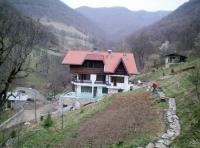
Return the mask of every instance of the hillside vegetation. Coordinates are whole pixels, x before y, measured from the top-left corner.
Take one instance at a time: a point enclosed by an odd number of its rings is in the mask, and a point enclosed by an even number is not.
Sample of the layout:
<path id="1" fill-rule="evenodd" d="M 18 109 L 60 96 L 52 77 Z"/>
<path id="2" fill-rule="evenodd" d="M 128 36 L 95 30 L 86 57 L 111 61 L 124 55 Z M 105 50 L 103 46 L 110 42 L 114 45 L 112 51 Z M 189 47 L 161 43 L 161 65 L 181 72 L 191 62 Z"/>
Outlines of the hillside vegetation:
<path id="1" fill-rule="evenodd" d="M 90 44 L 96 45 L 103 39 L 104 35 L 103 36 L 103 31 L 97 27 L 94 23 L 84 16 L 69 7 L 65 4 L 59 0 L 9 0 L 10 3 L 19 11 L 24 15 L 32 17 L 36 19 L 41 19 L 42 24 L 48 25 L 50 30 L 56 34 L 59 40 L 59 44 L 62 49 L 61 52 L 63 49 L 70 48 L 79 48 L 84 47 L 84 44 L 86 44 L 84 48 L 91 47 Z"/>
<path id="2" fill-rule="evenodd" d="M 174 11 L 156 23 L 141 30 L 129 37 L 127 42 L 133 50 L 133 51 L 136 55 L 138 65 L 142 68 L 144 68 L 144 59 L 147 58 L 150 60 L 149 55 L 156 53 L 156 54 L 163 55 L 167 53 L 172 53 L 176 52 L 180 54 L 188 54 L 189 52 L 193 52 L 197 53 L 198 48 L 197 50 L 195 47 L 195 42 L 200 32 L 200 1 L 198 0 L 190 0 L 190 1 L 184 4 Z"/>
<path id="3" fill-rule="evenodd" d="M 157 138 L 160 134 L 164 132 L 165 126 L 165 121 L 163 118 L 163 109 L 153 106 L 151 101 L 156 98 L 150 94 L 141 90 L 136 92 L 135 91 L 126 93 L 122 93 L 106 97 L 99 102 L 83 107 L 79 110 L 67 112 L 64 115 L 64 127 L 62 130 L 62 121 L 61 117 L 57 117 L 53 119 L 53 126 L 47 129 L 43 127 L 43 121 L 41 121 L 38 126 L 34 124 L 32 128 L 28 128 L 21 131 L 19 142 L 16 138 L 15 147 L 66 147 L 70 145 L 70 147 L 101 147 L 99 146 L 108 147 L 130 147 L 145 146 L 148 142 Z"/>
<path id="4" fill-rule="evenodd" d="M 199 70 L 198 68 L 199 66 L 200 60 L 199 58 L 195 59 L 190 59 L 184 64 L 182 64 L 174 65 L 167 69 L 160 69 L 155 72 L 151 72 L 144 74 L 140 75 L 137 79 L 144 80 L 144 81 L 149 80 L 157 80 L 159 84 L 159 87 L 163 89 L 167 96 L 175 98 L 177 106 L 177 114 L 180 119 L 181 129 L 181 134 L 175 140 L 172 145 L 172 147 L 181 148 L 190 148 L 188 147 L 199 148 L 200 146 L 200 139 L 199 135 L 200 129 L 199 125 L 200 123 L 200 106 L 199 101 L 197 98 L 195 85 L 191 82 L 191 77 L 195 72 Z M 172 76 L 168 79 L 164 80 L 160 80 L 159 78 L 164 76 L 162 75 L 170 75 Z M 192 66 L 196 66 L 196 70 L 191 69 L 187 69 Z M 200 78 L 200 74 L 199 72 L 199 76 Z"/>

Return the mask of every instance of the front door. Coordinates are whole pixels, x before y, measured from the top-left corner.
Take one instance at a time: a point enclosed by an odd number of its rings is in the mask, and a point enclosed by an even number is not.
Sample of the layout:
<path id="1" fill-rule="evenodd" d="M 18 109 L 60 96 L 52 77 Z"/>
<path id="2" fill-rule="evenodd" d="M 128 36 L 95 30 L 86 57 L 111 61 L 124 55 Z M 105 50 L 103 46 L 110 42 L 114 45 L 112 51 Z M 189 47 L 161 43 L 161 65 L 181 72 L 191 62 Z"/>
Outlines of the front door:
<path id="1" fill-rule="evenodd" d="M 94 87 L 94 91 L 93 96 L 95 98 L 97 94 L 97 87 Z"/>
<path id="2" fill-rule="evenodd" d="M 116 86 L 117 86 L 117 77 L 113 77 L 113 85 Z"/>

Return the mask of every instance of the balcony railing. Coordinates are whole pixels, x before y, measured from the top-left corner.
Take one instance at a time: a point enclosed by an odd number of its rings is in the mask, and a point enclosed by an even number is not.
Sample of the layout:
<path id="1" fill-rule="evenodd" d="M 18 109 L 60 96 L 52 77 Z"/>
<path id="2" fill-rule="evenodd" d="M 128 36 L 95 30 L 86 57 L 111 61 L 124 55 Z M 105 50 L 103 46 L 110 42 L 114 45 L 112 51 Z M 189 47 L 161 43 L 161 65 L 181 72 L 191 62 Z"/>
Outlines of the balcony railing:
<path id="1" fill-rule="evenodd" d="M 74 79 L 71 81 L 78 83 L 92 83 L 92 81 L 90 80 L 78 80 Z"/>
<path id="2" fill-rule="evenodd" d="M 95 81 L 94 84 L 102 84 L 109 85 L 109 82 L 107 81 Z"/>

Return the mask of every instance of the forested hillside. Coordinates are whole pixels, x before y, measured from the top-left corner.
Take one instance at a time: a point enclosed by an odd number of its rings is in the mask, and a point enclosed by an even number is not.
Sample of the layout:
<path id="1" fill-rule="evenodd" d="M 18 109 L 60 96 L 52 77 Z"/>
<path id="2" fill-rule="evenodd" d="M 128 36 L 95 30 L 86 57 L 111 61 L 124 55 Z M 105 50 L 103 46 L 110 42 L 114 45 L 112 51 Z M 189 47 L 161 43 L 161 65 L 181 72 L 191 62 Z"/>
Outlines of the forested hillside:
<path id="1" fill-rule="evenodd" d="M 30 18 L 24 17 L 20 15 L 21 14 L 5 1 L 1 1 L 0 4 L 0 82 L 1 80 L 0 87 L 0 111 L 2 111 L 3 107 L 6 102 L 7 98 L 7 92 L 11 87 L 16 79 L 22 79 L 32 72 L 32 70 L 29 66 L 29 61 L 30 63 L 29 57 L 31 53 L 34 48 L 41 47 L 46 48 L 49 44 L 49 46 L 53 45 L 52 42 L 52 38 L 54 41 L 54 35 L 48 32 L 48 29 L 40 24 L 40 23 L 35 21 Z"/>
<path id="2" fill-rule="evenodd" d="M 105 32 L 108 37 L 108 39 L 114 41 L 122 39 L 128 35 L 140 29 L 145 26 L 147 26 L 159 20 L 163 17 L 169 14 L 171 12 L 165 11 L 150 12 L 144 11 L 132 11 L 126 8 L 121 7 L 101 8 L 79 7 L 77 10 L 89 18 L 94 22 Z"/>
<path id="3" fill-rule="evenodd" d="M 198 50 L 195 47 L 195 43 L 200 32 L 200 1 L 198 0 L 190 0 L 190 1 L 184 4 L 176 10 L 156 23 L 139 31 L 128 38 L 128 42 L 130 46 L 136 53 L 139 58 L 138 62 L 143 69 L 144 65 L 144 61 L 145 55 L 147 58 L 147 55 L 156 53 L 160 52 L 162 54 L 174 52 L 178 52 L 184 54 L 186 54 L 193 49 L 194 51 Z"/>
<path id="4" fill-rule="evenodd" d="M 51 31 L 58 37 L 60 48 L 64 49 L 69 48 L 79 48 L 83 47 L 87 48 L 92 47 L 93 43 L 95 45 L 99 45 L 99 41 L 100 43 L 104 37 L 103 33 L 104 32 L 100 29 L 92 22 L 87 18 L 82 15 L 69 7 L 65 4 L 59 0 L 9 0 L 10 3 L 18 10 L 24 15 L 32 17 L 36 19 L 40 19 L 40 20 L 44 25 L 48 26 Z"/>

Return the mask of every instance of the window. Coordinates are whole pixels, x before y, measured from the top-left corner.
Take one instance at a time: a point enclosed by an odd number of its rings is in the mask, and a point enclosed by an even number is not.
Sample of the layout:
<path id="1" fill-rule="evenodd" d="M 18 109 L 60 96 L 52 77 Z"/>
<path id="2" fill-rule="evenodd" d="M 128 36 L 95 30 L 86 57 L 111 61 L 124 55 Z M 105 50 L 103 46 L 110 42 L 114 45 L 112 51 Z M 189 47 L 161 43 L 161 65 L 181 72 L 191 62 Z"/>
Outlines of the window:
<path id="1" fill-rule="evenodd" d="M 104 66 L 103 62 L 101 61 L 90 61 L 86 60 L 83 65 L 83 67 L 92 68 L 103 68 Z"/>
<path id="2" fill-rule="evenodd" d="M 92 93 L 92 87 L 86 86 L 81 86 L 81 92 L 84 93 Z"/>
<path id="3" fill-rule="evenodd" d="M 112 77 L 111 78 L 111 82 L 118 83 L 124 83 L 124 77 L 118 77 L 114 76 Z"/>
<path id="4" fill-rule="evenodd" d="M 86 74 L 80 74 L 79 76 L 79 80 L 90 80 L 90 75 Z"/>
<path id="5" fill-rule="evenodd" d="M 106 78 L 105 75 L 97 75 L 96 81 L 105 81 Z"/>
<path id="6" fill-rule="evenodd" d="M 104 94 L 108 94 L 108 88 L 104 87 L 102 89 L 102 93 Z"/>

